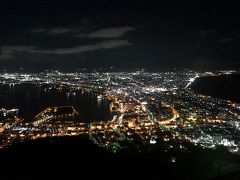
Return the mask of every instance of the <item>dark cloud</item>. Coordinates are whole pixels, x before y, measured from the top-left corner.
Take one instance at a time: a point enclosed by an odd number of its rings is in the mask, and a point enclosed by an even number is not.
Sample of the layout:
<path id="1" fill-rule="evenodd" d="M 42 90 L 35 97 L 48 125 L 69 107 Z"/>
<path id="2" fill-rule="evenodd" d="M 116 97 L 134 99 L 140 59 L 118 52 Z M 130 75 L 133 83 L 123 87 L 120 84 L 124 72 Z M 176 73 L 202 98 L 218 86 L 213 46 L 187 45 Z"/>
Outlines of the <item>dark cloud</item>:
<path id="1" fill-rule="evenodd" d="M 231 42 L 233 41 L 233 38 L 229 37 L 223 37 L 225 38 L 218 39 L 219 44 L 220 43 L 224 43 Z"/>
<path id="2" fill-rule="evenodd" d="M 49 29 L 43 28 L 39 28 L 30 30 L 30 32 L 35 33 L 46 33 L 55 35 L 56 34 L 63 34 L 75 32 L 76 30 L 69 28 L 56 27 L 56 28 Z"/>
<path id="3" fill-rule="evenodd" d="M 19 54 L 27 52 L 31 52 L 34 51 L 34 47 L 30 46 L 3 46 L 2 48 L 1 46 L 0 53 L 1 51 L 0 56 L 0 60 L 5 60 L 11 58 L 17 57 Z"/>
<path id="4" fill-rule="evenodd" d="M 62 40 L 61 38 L 65 39 L 73 37 L 79 37 L 87 39 L 97 38 L 110 39 L 108 40 L 97 41 L 91 44 L 81 43 L 77 46 L 70 47 L 54 48 L 46 49 L 44 46 L 43 48 L 35 46 L 20 45 L 2 46 L 1 49 L 0 60 L 5 60 L 7 59 L 30 54 L 46 55 L 49 54 L 61 55 L 72 54 L 78 54 L 86 52 L 99 50 L 104 49 L 109 49 L 133 45 L 128 41 L 120 38 L 127 32 L 135 30 L 135 28 L 128 26 L 122 27 L 112 27 L 108 28 L 100 29 L 93 31 L 87 30 L 87 28 L 76 27 L 74 28 L 65 28 L 61 27 L 49 28 L 45 28 L 43 27 L 29 30 L 28 33 L 33 34 L 33 36 L 38 36 L 39 34 L 54 35 L 60 35 L 56 37 L 59 39 L 58 42 Z M 89 31 L 91 32 L 82 32 L 85 31 Z"/>
<path id="5" fill-rule="evenodd" d="M 204 37 L 214 35 L 220 32 L 218 31 L 220 30 L 200 30 L 199 32 L 199 36 L 202 37 Z"/>
<path id="6" fill-rule="evenodd" d="M 134 31 L 135 29 L 132 27 L 127 26 L 125 27 L 115 27 L 102 29 L 94 31 L 87 35 L 87 37 L 92 38 L 117 38 L 121 37 L 126 33 L 130 31 Z"/>
<path id="7" fill-rule="evenodd" d="M 42 55 L 47 54 L 64 55 L 69 54 L 77 54 L 86 52 L 99 50 L 106 49 L 119 48 L 117 47 L 129 46 L 132 44 L 131 43 L 125 40 L 117 39 L 113 40 L 104 41 L 99 43 L 87 45 L 83 45 L 69 48 L 51 49 L 46 49 L 48 50 L 42 49 L 40 49 L 36 47 L 28 46 L 6 46 L 1 48 L 1 51 L 0 60 L 4 60 L 8 58 L 12 58 L 16 56 L 18 56 L 22 54 L 38 54 Z"/>
<path id="8" fill-rule="evenodd" d="M 65 67 L 66 63 L 66 59 L 73 62 L 72 68 L 78 65 L 101 66 L 104 64 L 107 66 L 113 66 L 118 65 L 159 68 L 163 67 L 196 67 L 206 64 L 210 66 L 216 64 L 220 66 L 232 62 L 239 62 L 240 52 L 239 18 L 240 12 L 238 6 L 232 2 L 222 1 L 217 3 L 208 1 L 204 2 L 199 0 L 195 1 L 178 1 L 124 0 L 119 1 L 107 0 L 74 1 L 68 0 L 55 0 L 51 1 L 47 0 L 3 0 L 0 9 L 0 57 L 1 61 L 0 68 L 2 68 L 5 61 L 5 66 L 11 67 L 15 63 L 24 62 L 20 65 L 32 67 L 38 60 L 38 65 L 45 64 L 51 66 L 53 61 L 57 65 Z M 87 64 L 78 64 L 82 60 Z M 200 60 L 196 63 L 194 59 Z"/>
<path id="9" fill-rule="evenodd" d="M 86 27 L 82 27 L 66 28 L 61 27 L 49 28 L 41 28 L 33 29 L 29 30 L 29 32 L 37 34 L 39 33 L 43 33 L 53 35 L 62 35 L 70 33 L 74 33 L 74 37 L 78 37 L 93 38 L 119 38 L 126 34 L 127 32 L 134 31 L 135 29 L 135 28 L 128 26 L 123 26 L 121 27 L 111 27 L 100 29 L 99 29 L 92 31 Z M 91 31 L 89 32 L 84 32 L 86 31 Z"/>

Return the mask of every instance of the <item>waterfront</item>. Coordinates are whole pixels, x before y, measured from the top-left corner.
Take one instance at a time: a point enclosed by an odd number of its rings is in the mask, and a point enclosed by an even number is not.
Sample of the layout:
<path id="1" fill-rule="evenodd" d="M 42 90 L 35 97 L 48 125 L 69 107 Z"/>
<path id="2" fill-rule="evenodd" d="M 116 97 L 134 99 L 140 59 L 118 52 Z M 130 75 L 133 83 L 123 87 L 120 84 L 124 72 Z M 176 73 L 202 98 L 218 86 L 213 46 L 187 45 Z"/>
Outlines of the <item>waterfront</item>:
<path id="1" fill-rule="evenodd" d="M 97 99 L 97 95 L 93 93 L 89 92 L 70 92 L 66 90 L 62 92 L 58 91 L 51 86 L 43 85 L 44 86 L 39 86 L 32 84 L 15 84 L 14 86 L 4 85 L 0 85 L 0 107 L 4 107 L 10 109 L 15 108 L 19 109 L 19 117 L 27 121 L 32 121 L 35 116 L 46 108 L 53 106 L 72 106 L 76 109 L 79 114 L 79 121 L 89 123 L 87 122 L 100 121 L 105 121 L 109 120 L 110 116 L 109 109 L 109 104 L 106 100 L 102 99 Z"/>

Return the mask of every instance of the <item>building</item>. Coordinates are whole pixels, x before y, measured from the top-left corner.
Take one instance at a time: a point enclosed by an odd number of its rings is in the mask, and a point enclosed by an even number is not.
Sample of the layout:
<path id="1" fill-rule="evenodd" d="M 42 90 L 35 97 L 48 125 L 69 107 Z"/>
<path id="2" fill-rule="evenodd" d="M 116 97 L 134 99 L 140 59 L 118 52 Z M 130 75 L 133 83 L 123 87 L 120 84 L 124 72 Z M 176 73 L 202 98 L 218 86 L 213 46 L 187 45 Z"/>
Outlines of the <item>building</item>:
<path id="1" fill-rule="evenodd" d="M 1 109 L 0 110 L 0 121 L 7 120 L 11 120 L 17 117 L 18 115 L 19 110 L 17 109 L 13 109 L 7 110 L 3 108 Z"/>

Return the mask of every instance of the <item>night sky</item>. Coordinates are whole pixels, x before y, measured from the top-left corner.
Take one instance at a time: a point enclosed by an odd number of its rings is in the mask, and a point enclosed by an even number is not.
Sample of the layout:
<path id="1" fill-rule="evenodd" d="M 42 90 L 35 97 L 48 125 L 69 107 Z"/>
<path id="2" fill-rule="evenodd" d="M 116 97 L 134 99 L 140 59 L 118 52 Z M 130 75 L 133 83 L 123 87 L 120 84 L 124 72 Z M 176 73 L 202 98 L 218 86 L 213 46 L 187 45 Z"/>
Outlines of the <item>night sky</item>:
<path id="1" fill-rule="evenodd" d="M 201 1 L 203 0 L 190 1 L 158 0 L 160 1 L 142 0 L 87 0 L 83 1 L 59 0 L 0 0 L 0 70 L 6 69 L 12 71 L 21 68 L 28 70 L 33 70 L 56 69 L 71 71 L 81 68 L 108 68 L 112 66 L 118 68 L 125 70 L 136 68 L 145 68 L 153 70 L 161 70 L 177 68 L 206 69 L 231 69 L 240 67 L 240 11 L 236 1 L 232 0 L 226 1 Z"/>

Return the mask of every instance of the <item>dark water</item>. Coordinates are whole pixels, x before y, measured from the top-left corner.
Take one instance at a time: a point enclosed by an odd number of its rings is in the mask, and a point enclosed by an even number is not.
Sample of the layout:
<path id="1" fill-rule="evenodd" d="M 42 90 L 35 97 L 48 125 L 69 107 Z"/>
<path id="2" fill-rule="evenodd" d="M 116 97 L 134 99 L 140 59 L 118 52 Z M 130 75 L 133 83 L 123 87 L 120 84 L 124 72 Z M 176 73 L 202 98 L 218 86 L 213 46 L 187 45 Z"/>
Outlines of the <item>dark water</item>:
<path id="1" fill-rule="evenodd" d="M 240 75 L 222 75 L 224 76 L 213 77 L 211 76 L 207 77 L 203 77 L 199 78 L 192 84 L 191 88 L 197 93 L 210 96 L 217 98 L 229 100 L 240 103 Z"/>
<path id="2" fill-rule="evenodd" d="M 48 87 L 39 87 L 35 85 L 31 84 L 22 84 L 20 85 L 16 85 L 10 89 L 9 85 L 0 85 L 0 108 L 2 107 L 7 109 L 14 108 L 19 108 L 19 116 L 29 121 L 33 120 L 33 117 L 46 108 L 52 106 L 60 106 L 69 105 L 73 106 L 79 112 L 80 116 L 80 120 L 85 122 L 100 121 L 105 121 L 110 118 L 109 107 L 109 103 L 104 100 L 97 100 L 96 94 L 90 93 L 83 93 L 79 92 L 75 94 L 67 92 L 59 92 Z"/>

